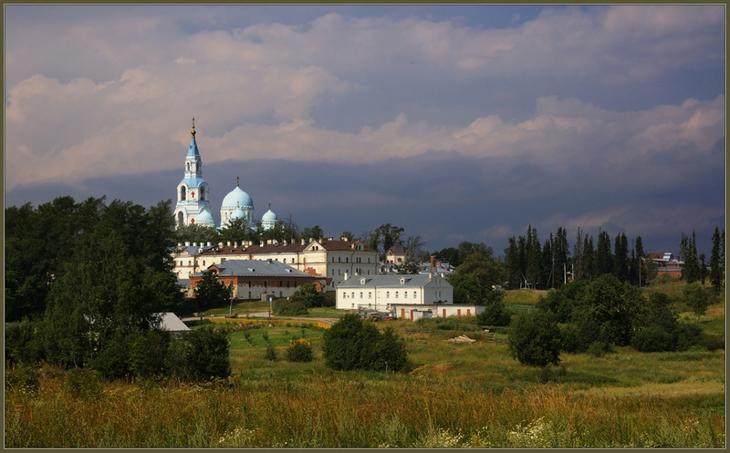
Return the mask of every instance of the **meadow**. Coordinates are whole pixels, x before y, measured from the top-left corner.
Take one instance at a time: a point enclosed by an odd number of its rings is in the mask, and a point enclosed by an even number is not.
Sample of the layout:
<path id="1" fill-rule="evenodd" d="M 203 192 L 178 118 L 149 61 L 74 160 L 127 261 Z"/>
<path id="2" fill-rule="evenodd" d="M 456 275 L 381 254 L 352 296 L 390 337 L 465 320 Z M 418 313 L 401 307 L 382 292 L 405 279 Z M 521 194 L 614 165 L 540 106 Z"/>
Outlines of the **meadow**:
<path id="1" fill-rule="evenodd" d="M 406 341 L 411 369 L 407 373 L 339 372 L 326 369 L 321 351 L 322 328 L 296 325 L 253 326 L 230 333 L 232 373 L 230 379 L 199 385 L 171 382 L 106 382 L 83 394 L 68 384 L 67 372 L 46 366 L 41 370 L 37 387 L 17 385 L 6 390 L 6 446 L 11 447 L 560 447 L 721 447 L 725 445 L 724 388 L 724 352 L 695 349 L 681 352 L 639 353 L 627 347 L 599 357 L 586 354 L 561 354 L 561 363 L 546 373 L 520 364 L 510 356 L 504 333 L 481 331 L 473 320 L 464 319 L 447 327 L 434 320 L 415 324 L 408 321 L 384 321 L 375 325 L 393 327 Z M 285 361 L 287 344 L 300 337 L 313 344 L 316 359 L 308 364 Z M 724 307 L 717 303 L 698 321 L 705 331 L 724 333 Z M 462 333 L 478 340 L 474 343 L 459 344 L 446 341 Z M 509 305 L 535 305 L 523 297 L 512 296 Z M 269 343 L 277 350 L 277 361 L 264 358 Z M 688 313 L 686 322 L 698 322 Z"/>

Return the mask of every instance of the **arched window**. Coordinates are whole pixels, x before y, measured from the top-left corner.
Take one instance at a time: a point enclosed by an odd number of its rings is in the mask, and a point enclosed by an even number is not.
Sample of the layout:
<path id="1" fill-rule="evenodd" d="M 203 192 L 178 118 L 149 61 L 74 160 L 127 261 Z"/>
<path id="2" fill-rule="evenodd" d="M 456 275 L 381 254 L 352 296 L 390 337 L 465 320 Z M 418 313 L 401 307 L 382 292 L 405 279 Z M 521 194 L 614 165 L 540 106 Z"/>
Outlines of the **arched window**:
<path id="1" fill-rule="evenodd" d="M 205 186 L 201 186 L 199 190 L 200 190 L 200 199 L 201 201 L 205 199 Z"/>
<path id="2" fill-rule="evenodd" d="M 188 163 L 190 162 L 186 163 L 186 171 L 188 171 L 189 173 L 190 169 L 190 163 Z"/>
<path id="3" fill-rule="evenodd" d="M 178 213 L 178 226 L 183 226 L 184 224 L 184 216 L 182 211 L 181 211 L 179 212 Z"/>
<path id="4" fill-rule="evenodd" d="M 186 190 L 185 186 L 181 186 L 180 189 L 180 200 L 182 201 L 186 200 Z"/>

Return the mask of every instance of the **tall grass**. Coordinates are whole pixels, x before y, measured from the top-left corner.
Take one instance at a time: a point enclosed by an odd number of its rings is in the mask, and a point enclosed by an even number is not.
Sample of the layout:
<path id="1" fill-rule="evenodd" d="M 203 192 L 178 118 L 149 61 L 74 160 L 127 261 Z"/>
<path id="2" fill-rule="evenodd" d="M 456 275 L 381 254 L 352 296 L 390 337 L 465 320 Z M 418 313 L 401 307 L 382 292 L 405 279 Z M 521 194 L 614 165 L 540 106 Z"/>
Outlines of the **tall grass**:
<path id="1" fill-rule="evenodd" d="M 527 385 L 520 389 L 488 390 L 475 381 L 466 385 L 436 376 L 411 376 L 329 372 L 325 375 L 266 381 L 232 378 L 229 382 L 202 386 L 174 383 L 161 385 L 107 384 L 96 398 L 75 397 L 65 384 L 65 373 L 41 377 L 38 393 L 14 389 L 7 391 L 6 418 L 7 447 L 18 447 L 363 447 L 458 446 L 549 447 L 612 446 L 719 447 L 724 445 L 722 394 L 701 394 L 688 397 L 664 397 L 652 394 L 623 396 L 577 394 L 564 391 L 560 384 Z"/>

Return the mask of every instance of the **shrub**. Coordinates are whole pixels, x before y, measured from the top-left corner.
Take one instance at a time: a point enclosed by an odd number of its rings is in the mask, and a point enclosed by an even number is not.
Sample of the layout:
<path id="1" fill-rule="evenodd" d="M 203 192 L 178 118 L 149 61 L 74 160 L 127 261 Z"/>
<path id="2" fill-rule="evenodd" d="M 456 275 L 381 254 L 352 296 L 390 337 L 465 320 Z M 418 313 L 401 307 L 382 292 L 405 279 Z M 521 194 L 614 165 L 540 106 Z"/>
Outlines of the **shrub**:
<path id="1" fill-rule="evenodd" d="M 305 315 L 309 312 L 306 306 L 301 300 L 296 300 L 294 299 L 290 300 L 280 299 L 273 302 L 272 306 L 274 314 L 282 316 L 290 316 Z"/>
<path id="2" fill-rule="evenodd" d="M 695 314 L 699 320 L 700 316 L 705 313 L 707 307 L 711 302 L 709 290 L 704 289 L 699 283 L 696 282 L 687 284 L 683 290 L 683 297 L 686 304 Z"/>
<path id="3" fill-rule="evenodd" d="M 580 352 L 586 349 L 580 340 L 578 329 L 575 324 L 564 324 L 559 326 L 561 341 L 561 351 L 572 353 Z"/>
<path id="4" fill-rule="evenodd" d="M 167 371 L 166 369 L 165 360 L 170 341 L 170 336 L 168 332 L 162 331 L 151 331 L 143 333 L 139 333 L 133 336 L 129 344 L 129 368 L 133 375 L 144 378 L 151 378 L 165 375 Z"/>
<path id="5" fill-rule="evenodd" d="M 484 311 L 477 316 L 478 323 L 482 325 L 493 326 L 508 326 L 511 320 L 511 312 L 506 309 L 503 301 L 500 299 L 486 305 Z"/>
<path id="6" fill-rule="evenodd" d="M 587 353 L 588 353 L 595 357 L 601 357 L 607 353 L 612 352 L 613 348 L 611 344 L 606 342 L 598 341 L 594 341 L 589 345 L 587 349 Z"/>
<path id="7" fill-rule="evenodd" d="M 275 348 L 270 344 L 269 344 L 266 349 L 265 358 L 270 361 L 276 361 L 277 359 L 277 354 Z"/>
<path id="8" fill-rule="evenodd" d="M 646 352 L 671 351 L 676 349 L 676 336 L 657 324 L 638 329 L 633 335 L 631 344 L 637 351 Z"/>
<path id="9" fill-rule="evenodd" d="M 306 308 L 319 307 L 325 306 L 326 301 L 326 297 L 323 293 L 318 291 L 313 284 L 306 284 L 297 289 L 294 294 L 290 297 L 290 301 L 294 301 L 299 302 L 305 306 Z"/>
<path id="10" fill-rule="evenodd" d="M 542 311 L 536 310 L 519 315 L 513 322 L 508 333 L 510 349 L 513 356 L 523 364 L 543 367 L 552 363 L 556 365 L 559 361 L 559 355 L 561 343 L 559 328 L 551 314 Z"/>
<path id="11" fill-rule="evenodd" d="M 721 336 L 705 334 L 701 336 L 701 340 L 700 344 L 704 346 L 708 351 L 713 351 L 717 350 L 724 349 L 725 345 L 724 338 Z"/>
<path id="12" fill-rule="evenodd" d="M 102 382 L 99 374 L 96 370 L 81 368 L 74 368 L 67 371 L 65 384 L 66 388 L 73 397 L 78 398 L 91 399 L 100 395 L 102 388 Z"/>
<path id="13" fill-rule="evenodd" d="M 287 350 L 287 360 L 294 362 L 309 362 L 313 360 L 313 351 L 311 346 L 307 343 L 303 341 L 293 341 Z"/>
<path id="14" fill-rule="evenodd" d="M 171 375 L 180 379 L 201 381 L 230 375 L 229 346 L 227 335 L 216 331 L 209 327 L 185 332 L 183 336 L 173 338 L 168 347 L 165 364 Z"/>
<path id="15" fill-rule="evenodd" d="M 129 340 L 128 335 L 120 331 L 116 331 L 105 343 L 94 357 L 90 360 L 90 367 L 98 371 L 105 379 L 115 379 L 127 377 L 130 373 L 129 364 Z"/>
<path id="16" fill-rule="evenodd" d="M 381 334 L 375 326 L 370 323 L 363 322 L 357 314 L 348 314 L 343 317 L 323 334 L 323 349 L 326 365 L 331 368 L 340 370 L 367 369 L 380 371 L 386 369 L 386 361 L 388 370 L 400 370 L 404 368 L 406 363 L 406 351 L 402 341 L 390 328 Z"/>
<path id="17" fill-rule="evenodd" d="M 44 359 L 43 339 L 37 322 L 33 322 L 26 320 L 18 322 L 6 324 L 5 331 L 5 348 L 6 360 L 12 363 L 38 363 Z"/>
<path id="18" fill-rule="evenodd" d="M 700 344 L 702 340 L 702 331 L 700 327 L 694 324 L 679 323 L 677 331 L 677 350 L 686 350 L 691 346 Z"/>

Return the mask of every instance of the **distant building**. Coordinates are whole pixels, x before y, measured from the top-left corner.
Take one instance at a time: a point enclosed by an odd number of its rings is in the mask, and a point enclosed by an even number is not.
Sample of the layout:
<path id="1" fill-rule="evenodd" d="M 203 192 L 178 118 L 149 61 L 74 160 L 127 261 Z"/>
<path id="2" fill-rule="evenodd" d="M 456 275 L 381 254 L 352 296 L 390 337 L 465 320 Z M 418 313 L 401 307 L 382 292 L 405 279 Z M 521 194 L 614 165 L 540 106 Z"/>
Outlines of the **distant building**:
<path id="1" fill-rule="evenodd" d="M 187 279 L 196 272 L 200 272 L 212 264 L 222 263 L 231 260 L 270 260 L 287 265 L 310 275 L 327 278 L 328 289 L 333 290 L 339 282 L 344 280 L 345 275 L 375 275 L 377 271 L 377 253 L 359 241 L 351 241 L 344 238 L 337 240 L 330 238 L 321 240 L 280 241 L 270 240 L 262 244 L 254 244 L 250 241 L 220 243 L 213 246 L 195 244 L 186 246 L 179 244 L 173 255 L 174 271 L 180 280 Z"/>
<path id="2" fill-rule="evenodd" d="M 223 262 L 209 265 L 206 270 L 217 275 L 222 283 L 233 286 L 233 295 L 234 299 L 257 300 L 265 300 L 267 296 L 271 295 L 278 298 L 289 297 L 300 287 L 307 284 L 313 284 L 322 291 L 326 285 L 326 278 L 312 275 L 302 272 L 290 266 L 271 260 L 227 260 Z M 190 289 L 192 292 L 202 279 L 202 273 L 195 273 L 190 278 Z"/>
<path id="3" fill-rule="evenodd" d="M 674 278 L 681 278 L 684 264 L 684 261 L 681 260 L 674 256 L 672 252 L 650 252 L 646 256 L 657 266 L 656 271 L 657 276 L 663 276 L 665 275 Z"/>

